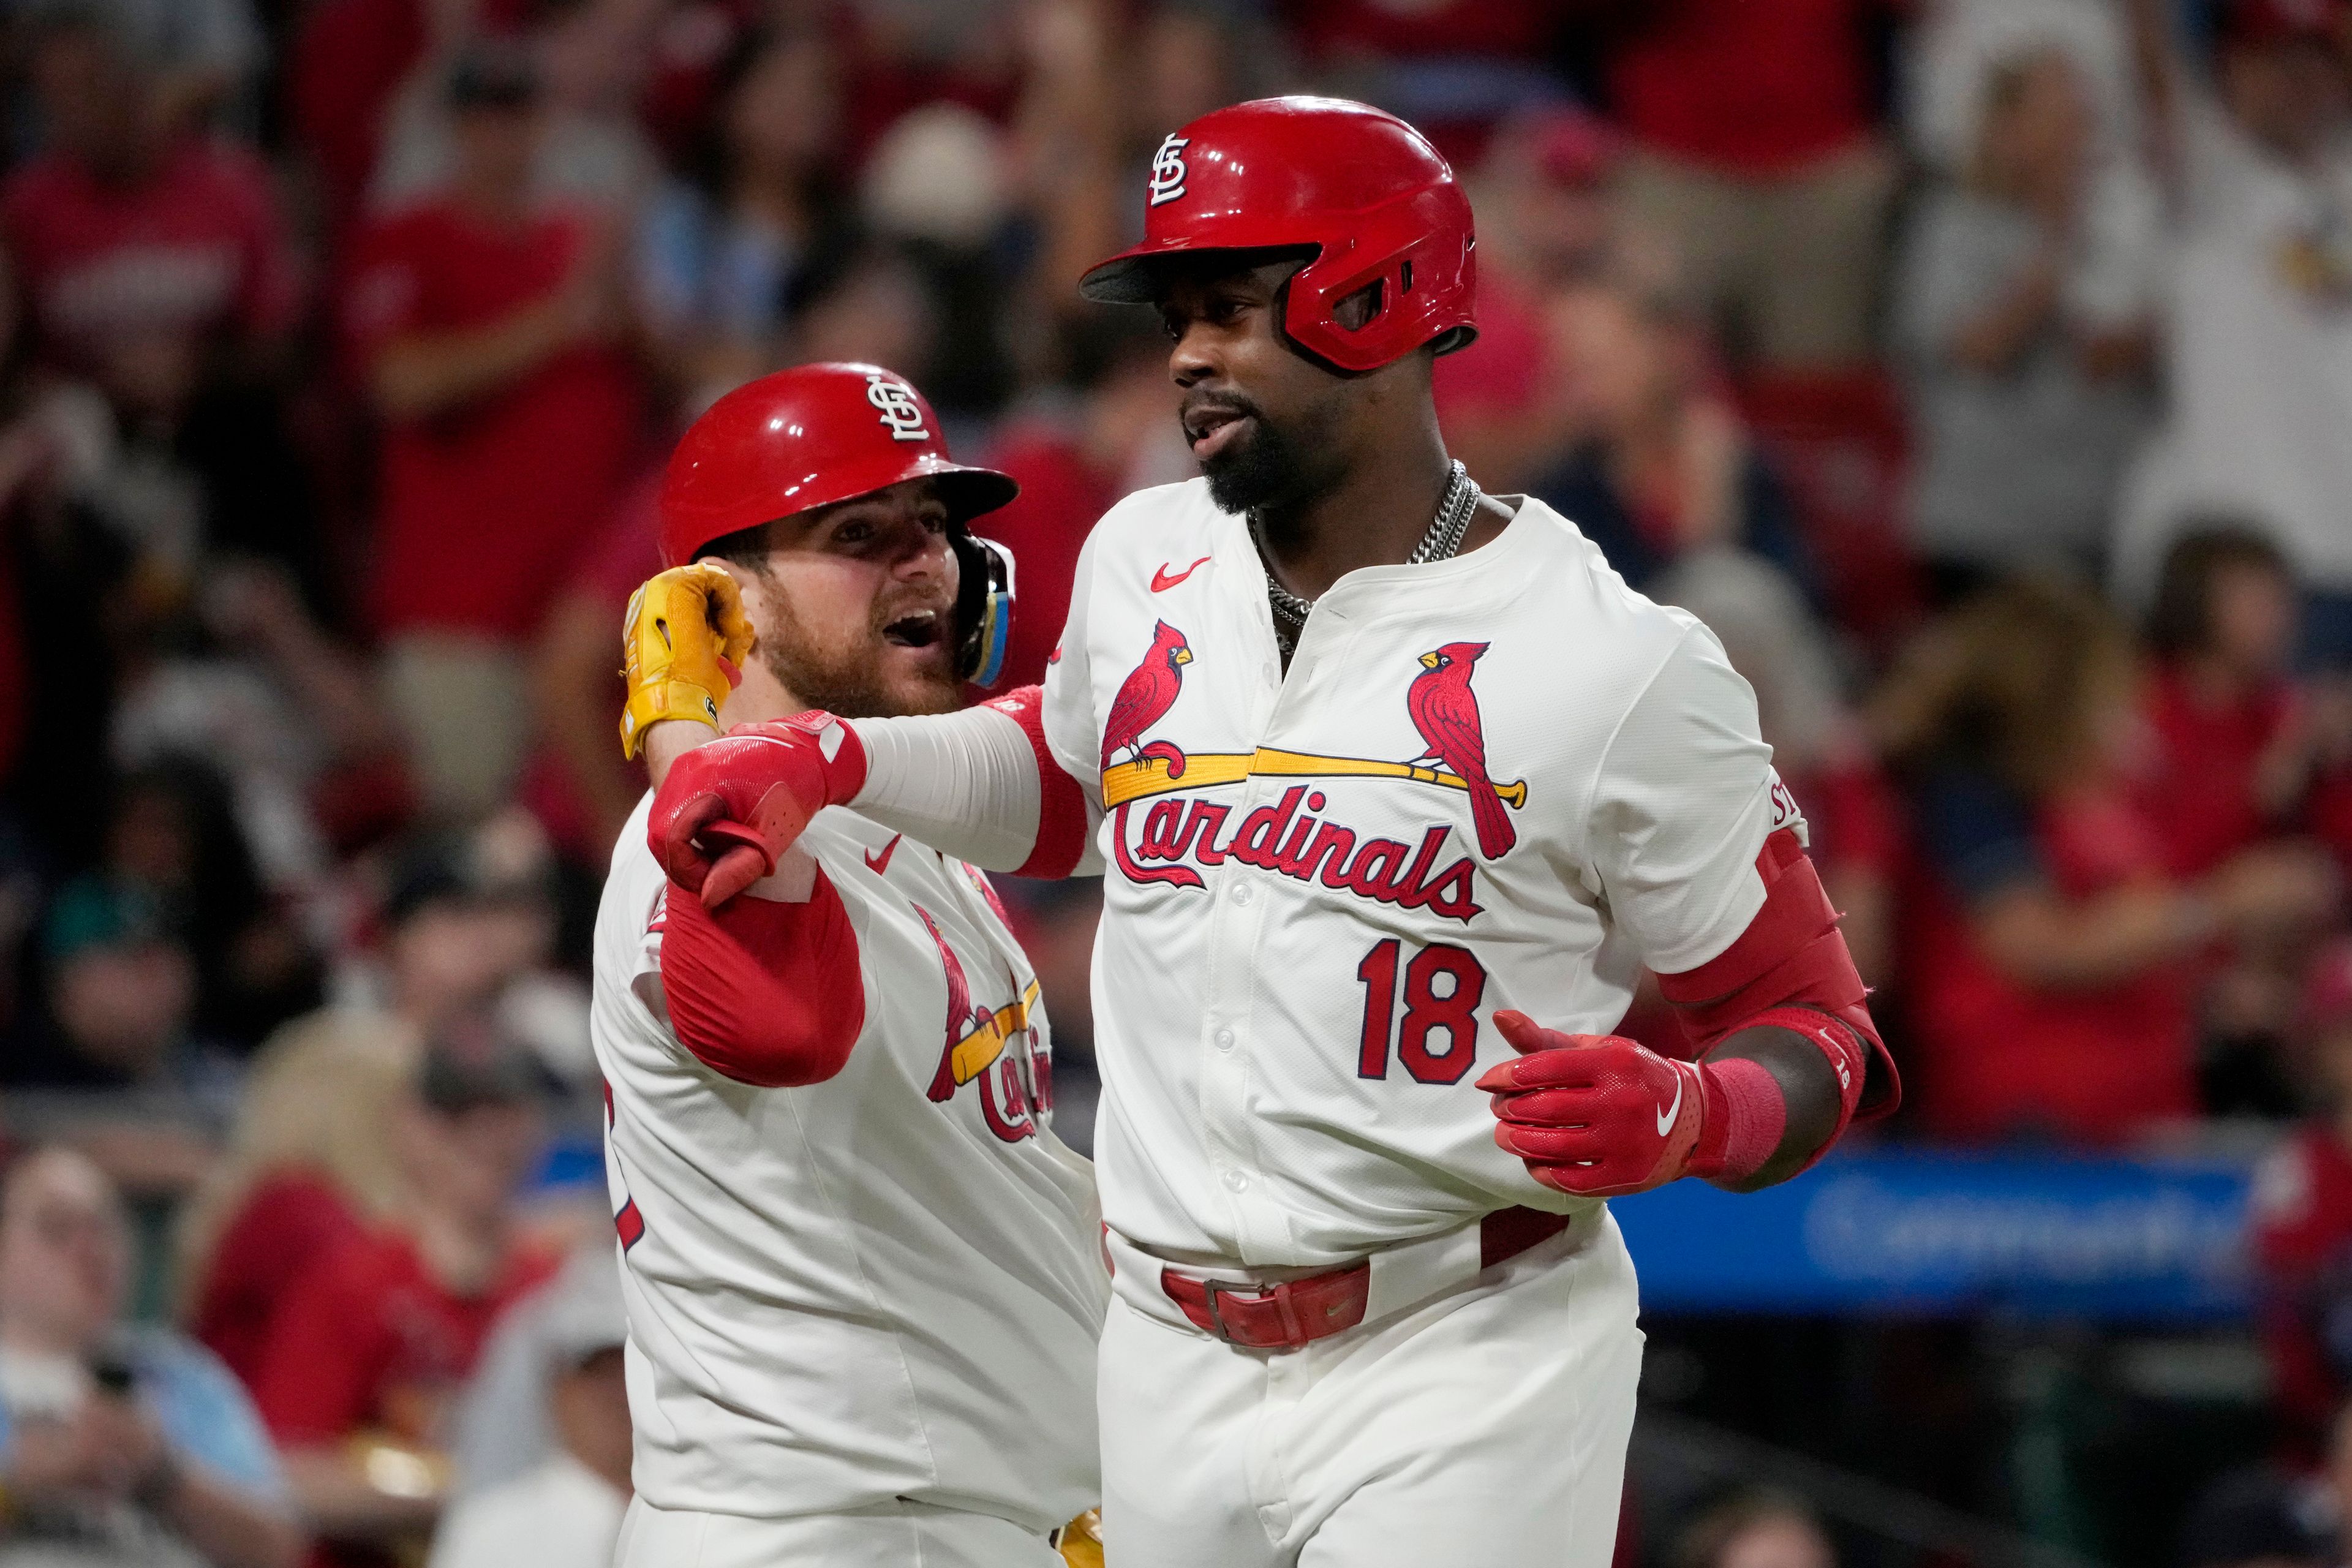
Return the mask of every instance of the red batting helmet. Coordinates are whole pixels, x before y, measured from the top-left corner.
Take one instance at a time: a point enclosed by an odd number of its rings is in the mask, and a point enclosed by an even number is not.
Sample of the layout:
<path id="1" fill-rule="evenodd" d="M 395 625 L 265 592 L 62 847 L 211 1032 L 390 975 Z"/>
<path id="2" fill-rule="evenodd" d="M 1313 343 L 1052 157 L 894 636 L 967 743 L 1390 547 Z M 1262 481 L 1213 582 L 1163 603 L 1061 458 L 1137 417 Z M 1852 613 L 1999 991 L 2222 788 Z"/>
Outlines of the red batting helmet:
<path id="1" fill-rule="evenodd" d="M 1373 371 L 1433 342 L 1445 353 L 1474 340 L 1475 239 L 1471 208 L 1445 160 L 1406 121 L 1364 104 L 1334 99 L 1298 96 L 1248 101 L 1205 114 L 1163 140 L 1150 167 L 1142 243 L 1092 268 L 1080 281 L 1081 293 L 1098 301 L 1151 302 L 1162 260 L 1202 251 L 1284 249 L 1313 252 L 1313 258 L 1288 280 L 1283 328 L 1296 346 L 1345 372 Z M 1368 288 L 1377 289 L 1370 320 L 1353 331 L 1339 325 L 1334 307 Z"/>
<path id="2" fill-rule="evenodd" d="M 904 377 L 869 363 L 820 363 L 798 366 L 758 378 L 719 398 L 685 432 L 667 466 L 659 497 L 660 544 L 664 565 L 685 565 L 721 538 L 791 514 L 865 496 L 905 480 L 929 478 L 948 509 L 961 571 L 959 663 L 965 679 L 991 685 L 1002 660 L 1013 596 L 1011 552 L 969 532 L 969 520 L 1007 504 L 1019 489 L 1009 475 L 950 460 L 937 417 L 922 395 Z"/>

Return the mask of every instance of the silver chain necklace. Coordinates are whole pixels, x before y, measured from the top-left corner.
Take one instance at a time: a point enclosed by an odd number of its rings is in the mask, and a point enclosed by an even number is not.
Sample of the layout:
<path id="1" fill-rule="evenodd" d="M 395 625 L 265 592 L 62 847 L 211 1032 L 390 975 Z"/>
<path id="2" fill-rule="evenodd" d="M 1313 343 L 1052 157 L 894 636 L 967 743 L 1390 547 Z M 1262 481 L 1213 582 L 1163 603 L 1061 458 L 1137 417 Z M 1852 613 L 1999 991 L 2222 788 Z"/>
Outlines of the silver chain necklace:
<path id="1" fill-rule="evenodd" d="M 1406 558 L 1406 564 L 1423 564 L 1450 559 L 1458 552 L 1482 494 L 1459 459 L 1451 462 L 1447 487 L 1428 530 Z M 1276 579 L 1256 510 L 1247 513 L 1247 524 L 1265 571 L 1268 600 L 1275 617 L 1275 633 L 1282 657 L 1286 659 L 1292 655 L 1316 602 L 1286 590 Z"/>

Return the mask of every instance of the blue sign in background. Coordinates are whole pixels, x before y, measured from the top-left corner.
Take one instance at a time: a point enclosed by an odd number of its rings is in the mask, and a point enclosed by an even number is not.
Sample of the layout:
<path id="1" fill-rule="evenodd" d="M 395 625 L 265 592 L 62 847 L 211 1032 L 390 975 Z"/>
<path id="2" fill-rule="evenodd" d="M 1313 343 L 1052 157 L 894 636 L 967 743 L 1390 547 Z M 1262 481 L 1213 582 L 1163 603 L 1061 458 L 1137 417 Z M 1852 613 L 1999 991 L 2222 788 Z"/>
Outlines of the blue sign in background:
<path id="1" fill-rule="evenodd" d="M 2242 1319 L 2250 1303 L 2245 1239 L 2252 1167 L 2243 1161 L 1983 1154 L 1895 1148 L 1836 1154 L 1802 1178 L 1752 1194 L 1732 1194 L 1692 1180 L 1612 1204 L 1639 1270 L 1643 1305 L 1646 1311 L 2015 1316 L 2179 1324 L 2218 1323 Z M 585 1137 L 553 1148 L 540 1175 L 543 1185 L 603 1187 L 602 1146 Z"/>
<path id="2" fill-rule="evenodd" d="M 1800 1179 L 1757 1194 L 1731 1194 L 1690 1180 L 1612 1204 L 1638 1267 L 1644 1310 L 1951 1314 L 2000 1311 L 2022 1317 L 2084 1317 L 2162 1322 L 2223 1321 L 2242 1316 L 2248 1304 L 2245 1239 L 2251 1170 L 2247 1163 L 2210 1160 L 2103 1159 L 1885 1150 L 1834 1157 Z"/>

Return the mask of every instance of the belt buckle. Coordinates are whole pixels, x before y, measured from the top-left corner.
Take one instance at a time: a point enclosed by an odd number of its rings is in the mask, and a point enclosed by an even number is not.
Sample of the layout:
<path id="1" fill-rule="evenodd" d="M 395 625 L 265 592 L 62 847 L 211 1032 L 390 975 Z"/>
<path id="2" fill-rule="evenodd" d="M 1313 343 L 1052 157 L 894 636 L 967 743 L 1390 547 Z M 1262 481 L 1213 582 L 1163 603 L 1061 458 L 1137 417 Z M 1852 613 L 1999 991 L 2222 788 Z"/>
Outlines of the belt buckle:
<path id="1" fill-rule="evenodd" d="M 1295 1308 L 1288 1282 L 1273 1285 L 1242 1284 L 1211 1279 L 1202 1280 L 1206 1293 L 1206 1310 L 1215 1334 L 1227 1342 L 1253 1349 L 1295 1349 L 1307 1342 Z M 1236 1333 L 1223 1319 L 1219 1298 L 1221 1293 L 1260 1301 L 1273 1301 L 1276 1306 L 1285 1333 L 1283 1339 L 1268 1343 L 1255 1342 Z"/>

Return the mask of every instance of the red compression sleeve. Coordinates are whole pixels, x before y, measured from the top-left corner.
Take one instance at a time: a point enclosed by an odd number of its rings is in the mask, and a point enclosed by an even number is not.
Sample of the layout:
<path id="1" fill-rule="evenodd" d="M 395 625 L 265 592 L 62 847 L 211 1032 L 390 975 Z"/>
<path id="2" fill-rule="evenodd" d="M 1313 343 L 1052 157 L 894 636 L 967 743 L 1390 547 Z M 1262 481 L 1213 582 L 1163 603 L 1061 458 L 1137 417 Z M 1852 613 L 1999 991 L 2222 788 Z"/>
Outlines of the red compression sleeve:
<path id="1" fill-rule="evenodd" d="M 673 885 L 667 890 L 667 918 L 660 954 L 662 981 L 673 1030 L 681 1044 L 711 1070 L 738 1082 L 769 1088 L 807 1085 L 825 1080 L 840 1071 L 865 1021 L 865 991 L 856 936 L 839 893 L 820 870 L 806 903 L 785 903 L 747 895 L 732 899 L 713 914 L 696 895 Z"/>
<path id="2" fill-rule="evenodd" d="M 1030 856 L 1013 874 L 1024 877 L 1057 879 L 1068 876 L 1085 853 L 1088 816 L 1083 789 L 1051 753 L 1044 731 L 1041 686 L 1023 687 L 986 704 L 1019 723 L 1034 753 L 1039 777 L 1039 814 L 1035 841 Z"/>

